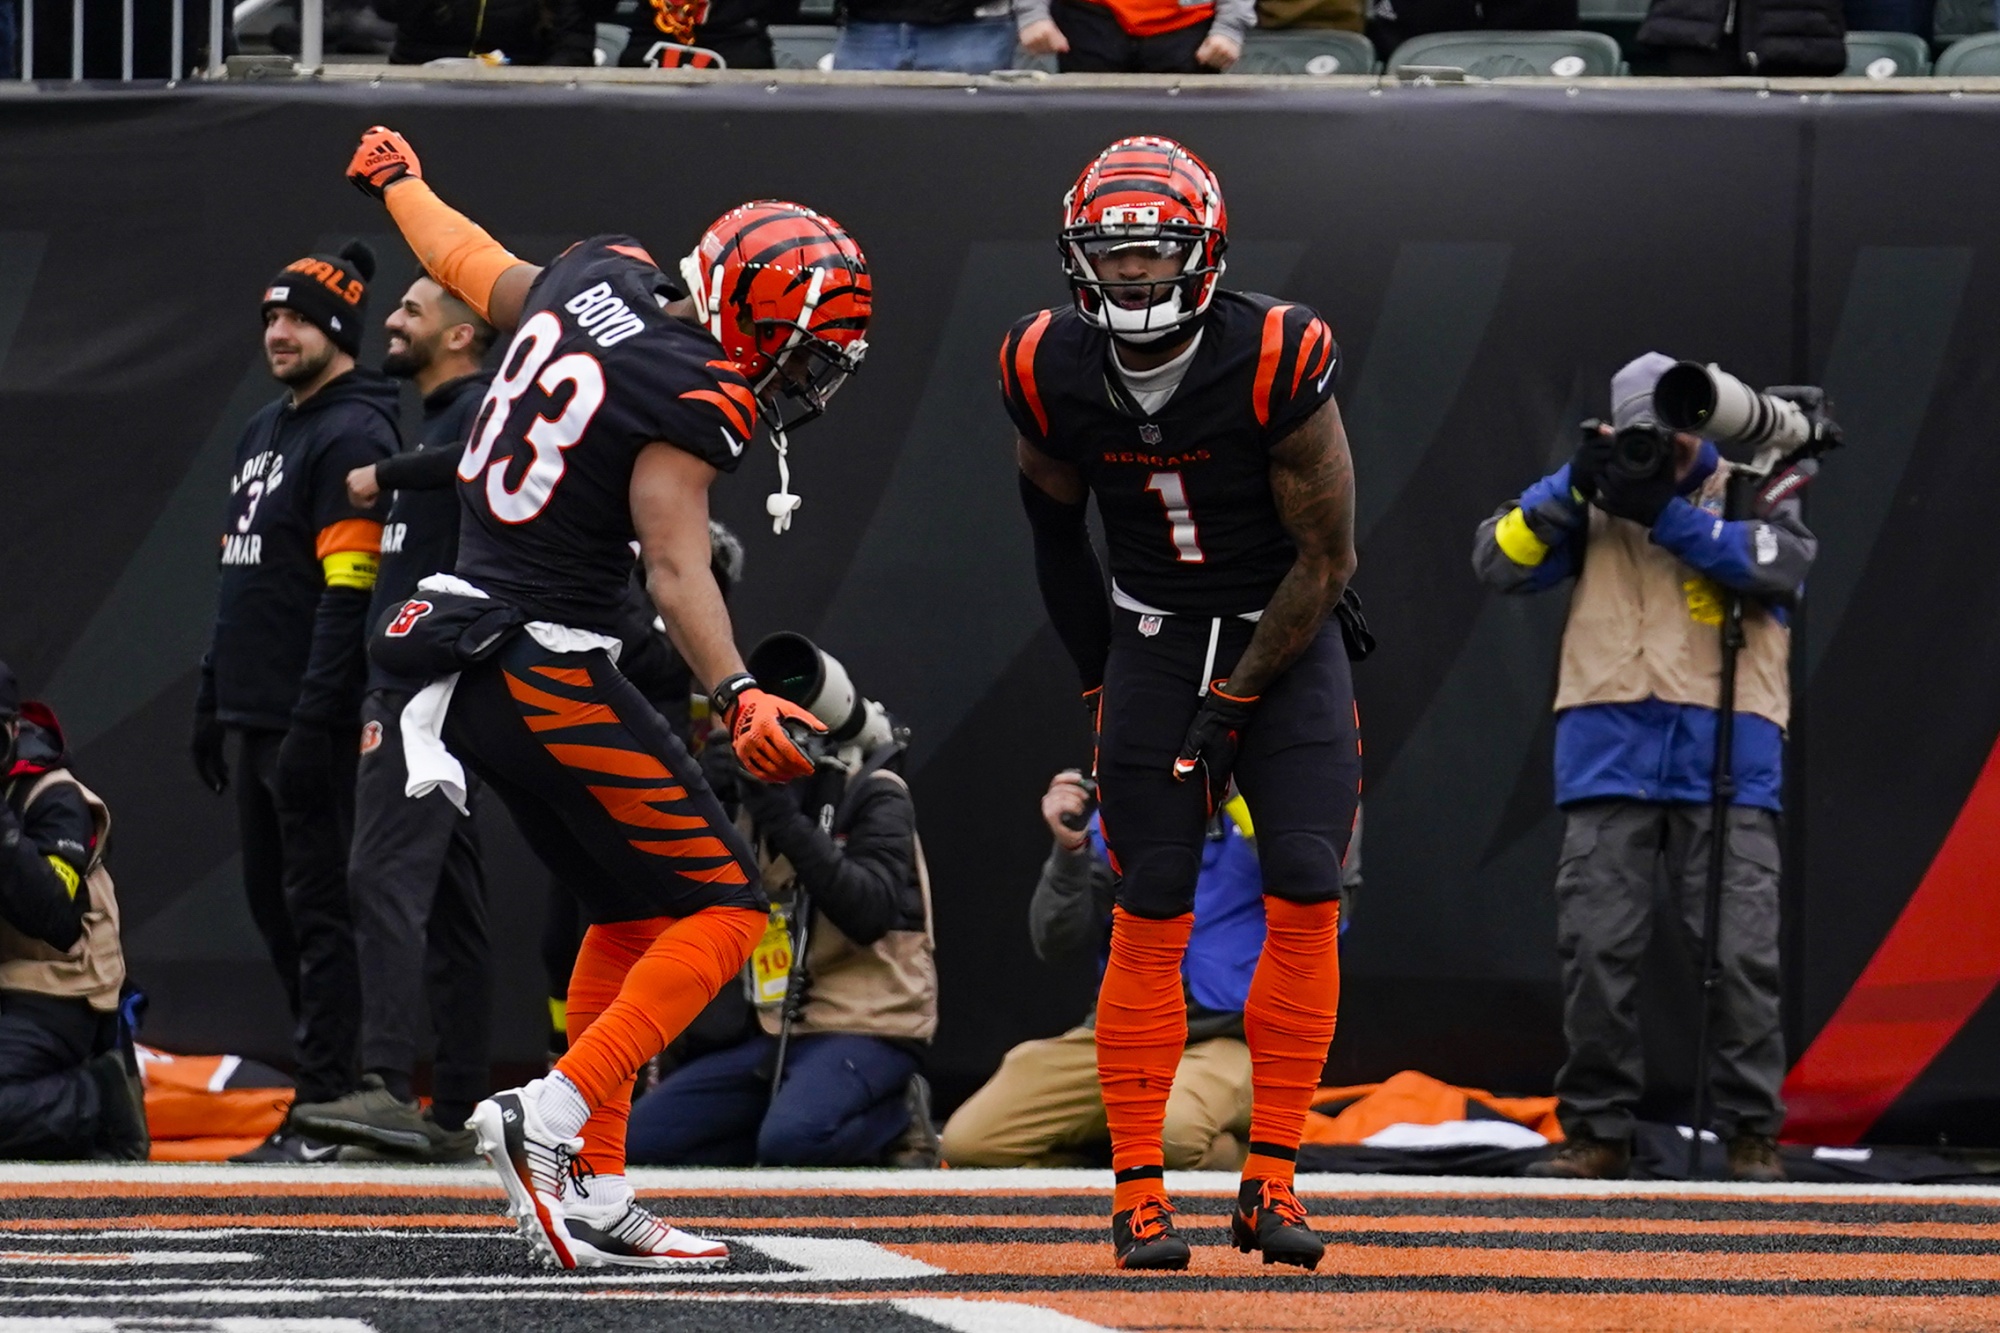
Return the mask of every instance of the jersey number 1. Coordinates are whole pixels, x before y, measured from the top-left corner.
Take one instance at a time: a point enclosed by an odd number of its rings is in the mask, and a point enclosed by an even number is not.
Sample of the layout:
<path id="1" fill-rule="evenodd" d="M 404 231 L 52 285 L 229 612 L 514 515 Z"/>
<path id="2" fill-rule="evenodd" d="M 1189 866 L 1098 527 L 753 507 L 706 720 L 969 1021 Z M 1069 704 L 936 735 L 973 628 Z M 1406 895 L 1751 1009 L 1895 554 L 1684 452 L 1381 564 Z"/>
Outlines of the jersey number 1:
<path id="1" fill-rule="evenodd" d="M 530 521 L 544 509 L 565 470 L 564 451 L 578 443 L 605 399 L 606 389 L 602 367 L 593 355 L 577 352 L 549 361 L 564 331 L 559 317 L 543 310 L 523 324 L 508 350 L 502 374 L 496 378 L 476 418 L 467 449 L 457 470 L 461 480 L 471 483 L 486 471 L 485 495 L 491 512 L 504 523 L 516 524 Z M 510 458 L 487 464 L 516 402 L 534 385 L 552 399 L 564 383 L 571 386 L 570 398 L 556 417 L 537 414 L 522 436 L 534 455 L 516 487 L 505 485 Z"/>
<path id="2" fill-rule="evenodd" d="M 1183 563 L 1202 563 L 1206 559 L 1200 545 L 1197 526 L 1192 516 L 1182 477 L 1179 472 L 1157 472 L 1150 475 L 1146 489 L 1159 495 L 1165 510 L 1178 560 Z"/>

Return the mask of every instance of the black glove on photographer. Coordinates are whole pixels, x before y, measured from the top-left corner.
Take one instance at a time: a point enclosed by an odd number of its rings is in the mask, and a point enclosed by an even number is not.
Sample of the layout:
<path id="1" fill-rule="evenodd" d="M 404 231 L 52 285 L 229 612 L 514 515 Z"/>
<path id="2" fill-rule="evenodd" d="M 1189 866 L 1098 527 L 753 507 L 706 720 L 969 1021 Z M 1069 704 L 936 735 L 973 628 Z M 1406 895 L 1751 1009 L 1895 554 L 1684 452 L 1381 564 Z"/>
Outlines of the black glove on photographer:
<path id="1" fill-rule="evenodd" d="M 1231 697 L 1212 687 L 1203 699 L 1173 766 L 1173 775 L 1177 781 L 1185 781 L 1201 769 L 1206 787 L 1208 812 L 1212 815 L 1224 802 L 1243 733 L 1247 726 L 1258 698 Z"/>
<path id="2" fill-rule="evenodd" d="M 1587 433 L 1573 455 L 1570 465 L 1570 486 L 1586 505 L 1598 492 L 1613 452 L 1615 436 L 1593 429 Z"/>
<path id="3" fill-rule="evenodd" d="M 218 796 L 228 788 L 230 773 L 225 752 L 226 730 L 212 712 L 197 712 L 190 744 L 190 752 L 195 770 L 201 782 Z"/>
<path id="4" fill-rule="evenodd" d="M 1677 483 L 1673 468 L 1669 466 L 1650 476 L 1641 478 L 1622 477 L 1615 473 L 1607 473 L 1600 481 L 1596 503 L 1609 514 L 1635 522 L 1648 529 L 1655 524 L 1676 493 Z"/>
<path id="5" fill-rule="evenodd" d="M 791 784 L 766 784 L 745 776 L 739 785 L 738 795 L 743 809 L 748 812 L 757 831 L 766 835 L 786 822 L 788 818 L 801 816 L 801 803 L 797 792 Z"/>
<path id="6" fill-rule="evenodd" d="M 334 732 L 323 724 L 294 722 L 279 745 L 275 777 L 276 793 L 282 802 L 295 808 L 307 808 L 329 799 L 332 793 Z"/>

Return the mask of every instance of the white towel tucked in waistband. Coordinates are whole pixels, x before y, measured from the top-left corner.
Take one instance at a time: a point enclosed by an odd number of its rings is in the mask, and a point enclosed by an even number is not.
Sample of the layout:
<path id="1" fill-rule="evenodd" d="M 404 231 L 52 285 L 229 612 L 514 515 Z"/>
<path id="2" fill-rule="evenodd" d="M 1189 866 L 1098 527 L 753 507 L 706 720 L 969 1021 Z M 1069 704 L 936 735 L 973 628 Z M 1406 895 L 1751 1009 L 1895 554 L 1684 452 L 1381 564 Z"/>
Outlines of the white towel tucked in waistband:
<path id="1" fill-rule="evenodd" d="M 442 731 L 460 673 L 452 673 L 433 680 L 411 698 L 401 714 L 400 725 L 406 764 L 405 797 L 417 799 L 439 790 L 463 816 L 468 814 L 465 768 L 449 751 L 442 740 Z M 554 653 L 576 653 L 602 648 L 616 663 L 623 643 L 613 636 L 536 620 L 523 627 L 538 644 Z M 490 595 L 455 575 L 436 573 L 419 581 L 418 590 L 484 598 Z"/>

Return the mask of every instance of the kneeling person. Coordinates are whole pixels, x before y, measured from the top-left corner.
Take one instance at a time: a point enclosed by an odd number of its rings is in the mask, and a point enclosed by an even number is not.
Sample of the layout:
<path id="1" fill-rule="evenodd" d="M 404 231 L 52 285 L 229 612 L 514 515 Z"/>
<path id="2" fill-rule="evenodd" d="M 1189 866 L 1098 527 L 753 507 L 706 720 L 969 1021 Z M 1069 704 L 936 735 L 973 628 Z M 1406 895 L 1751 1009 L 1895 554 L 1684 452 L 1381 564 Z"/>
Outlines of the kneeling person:
<path id="1" fill-rule="evenodd" d="M 905 749 L 880 705 L 856 696 L 838 664 L 797 635 L 777 635 L 751 653 L 752 668 L 831 725 L 833 747 L 810 776 L 786 785 L 765 784 L 739 773 L 735 785 L 775 910 L 749 970 L 761 1031 L 735 1046 L 697 1058 L 676 1070 L 633 1108 L 627 1151 L 638 1162 L 665 1165 L 855 1166 L 881 1164 L 908 1130 L 929 1139 L 928 1098 L 919 1070 L 937 1023 L 937 989 L 928 880 L 909 791 L 899 771 Z"/>

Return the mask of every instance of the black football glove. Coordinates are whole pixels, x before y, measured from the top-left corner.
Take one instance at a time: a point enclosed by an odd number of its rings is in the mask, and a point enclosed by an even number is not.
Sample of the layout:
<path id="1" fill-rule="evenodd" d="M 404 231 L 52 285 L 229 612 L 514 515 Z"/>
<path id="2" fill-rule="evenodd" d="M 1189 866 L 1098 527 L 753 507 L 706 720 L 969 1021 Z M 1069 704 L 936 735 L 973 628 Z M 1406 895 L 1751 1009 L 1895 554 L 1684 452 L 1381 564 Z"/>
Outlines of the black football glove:
<path id="1" fill-rule="evenodd" d="M 226 731 L 213 712 L 197 712 L 190 747 L 194 768 L 201 782 L 218 796 L 228 788 L 230 773 L 225 752 Z"/>
<path id="2" fill-rule="evenodd" d="M 1598 422 L 1585 423 L 1583 437 L 1570 462 L 1570 486 L 1586 505 L 1597 494 L 1613 452 L 1615 436 L 1597 429 Z"/>
<path id="3" fill-rule="evenodd" d="M 1212 815 L 1225 801 L 1235 760 L 1257 698 L 1229 696 L 1220 687 L 1212 686 L 1202 701 L 1173 766 L 1173 777 L 1183 782 L 1200 770 L 1205 780 L 1208 813 Z"/>
<path id="4" fill-rule="evenodd" d="M 281 741 L 276 759 L 275 788 L 280 802 L 295 809 L 317 808 L 332 796 L 334 733 L 323 724 L 294 722 Z"/>

